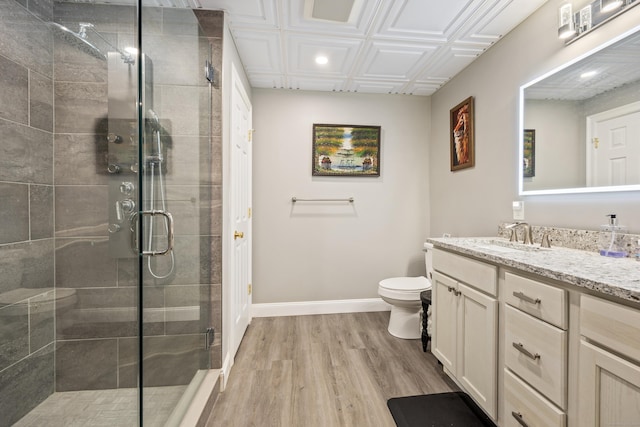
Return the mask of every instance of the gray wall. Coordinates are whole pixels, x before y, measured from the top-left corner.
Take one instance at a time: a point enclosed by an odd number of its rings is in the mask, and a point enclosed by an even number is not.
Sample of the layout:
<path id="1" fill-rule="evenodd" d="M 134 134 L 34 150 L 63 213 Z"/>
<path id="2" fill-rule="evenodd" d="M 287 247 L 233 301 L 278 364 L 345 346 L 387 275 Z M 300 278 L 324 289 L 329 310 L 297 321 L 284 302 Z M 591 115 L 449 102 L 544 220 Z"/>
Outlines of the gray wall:
<path id="1" fill-rule="evenodd" d="M 0 216 L 2 223 L 0 230 L 0 405 L 1 423 L 11 424 L 52 393 L 54 388 L 54 316 L 52 299 L 54 283 L 53 188 L 53 40 L 42 20 L 49 21 L 52 14 L 52 1 L 30 2 L 28 8 L 13 0 L 0 0 Z"/>
<path id="2" fill-rule="evenodd" d="M 631 232 L 640 232 L 640 192 L 519 197 L 517 188 L 518 136 L 518 95 L 520 86 L 554 68 L 590 50 L 611 38 L 635 26 L 640 20 L 640 7 L 636 7 L 568 46 L 557 38 L 557 12 L 561 1 L 553 0 L 545 4 L 529 18 L 486 52 L 432 96 L 432 130 L 430 139 L 431 235 L 438 236 L 445 232 L 460 236 L 496 235 L 497 223 L 512 218 L 511 204 L 512 200 L 524 200 L 526 220 L 532 224 L 597 230 L 607 213 L 616 212 L 621 223 L 629 226 Z M 475 114 L 476 164 L 474 168 L 453 172 L 449 171 L 449 110 L 468 96 L 475 96 Z"/>
<path id="3" fill-rule="evenodd" d="M 388 277 L 424 274 L 423 242 L 428 235 L 428 137 L 430 130 L 430 98 L 422 97 L 253 89 L 253 98 L 255 135 L 254 140 L 253 198 L 254 208 L 253 237 L 253 303 L 376 298 L 378 281 Z M 311 177 L 313 123 L 381 125 L 381 177 Z M 355 198 L 354 204 L 342 203 L 321 204 L 309 203 L 291 203 L 292 195 L 301 198 Z"/>

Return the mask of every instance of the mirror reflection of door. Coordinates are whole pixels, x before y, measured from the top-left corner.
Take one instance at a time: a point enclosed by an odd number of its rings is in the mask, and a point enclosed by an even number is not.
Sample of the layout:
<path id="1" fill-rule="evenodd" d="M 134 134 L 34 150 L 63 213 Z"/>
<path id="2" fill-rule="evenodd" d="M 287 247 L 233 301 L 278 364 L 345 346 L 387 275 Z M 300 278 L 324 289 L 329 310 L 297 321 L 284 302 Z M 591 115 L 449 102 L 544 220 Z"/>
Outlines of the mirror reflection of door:
<path id="1" fill-rule="evenodd" d="M 640 102 L 630 104 L 587 117 L 588 135 L 587 141 L 589 157 L 587 171 L 587 186 L 611 186 L 640 184 Z"/>

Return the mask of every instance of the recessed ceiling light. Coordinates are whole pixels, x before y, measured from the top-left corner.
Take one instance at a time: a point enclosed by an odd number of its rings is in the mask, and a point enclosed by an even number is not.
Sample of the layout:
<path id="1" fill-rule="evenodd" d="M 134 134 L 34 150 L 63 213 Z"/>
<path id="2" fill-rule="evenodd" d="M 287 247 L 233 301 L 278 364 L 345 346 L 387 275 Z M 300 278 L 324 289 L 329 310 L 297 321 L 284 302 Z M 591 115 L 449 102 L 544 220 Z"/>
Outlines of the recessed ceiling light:
<path id="1" fill-rule="evenodd" d="M 325 56 L 320 55 L 315 58 L 316 63 L 320 65 L 324 65 L 328 63 L 328 58 Z"/>
<path id="2" fill-rule="evenodd" d="M 597 71 L 592 71 L 585 72 L 580 75 L 580 79 L 581 77 L 583 79 L 592 77 L 597 74 Z"/>

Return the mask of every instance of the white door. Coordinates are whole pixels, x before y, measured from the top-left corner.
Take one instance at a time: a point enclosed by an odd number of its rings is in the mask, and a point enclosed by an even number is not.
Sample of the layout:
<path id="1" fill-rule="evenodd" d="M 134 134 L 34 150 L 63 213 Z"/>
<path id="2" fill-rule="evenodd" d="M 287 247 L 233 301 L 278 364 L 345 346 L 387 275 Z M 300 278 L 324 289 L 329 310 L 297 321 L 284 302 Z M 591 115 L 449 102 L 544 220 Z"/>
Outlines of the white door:
<path id="1" fill-rule="evenodd" d="M 449 277 L 434 272 L 432 278 L 433 306 L 432 304 L 433 330 L 432 352 L 450 373 L 456 376 L 457 332 L 457 322 L 458 318 L 457 313 L 458 300 L 457 295 L 457 282 Z"/>
<path id="2" fill-rule="evenodd" d="M 497 332 L 497 317 L 498 307 L 496 299 L 492 298 L 465 285 L 459 283 L 458 290 L 458 296 L 460 300 L 458 310 L 458 335 L 457 354 L 458 360 L 457 377 L 467 391 L 482 408 L 493 418 L 497 418 Z"/>
<path id="3" fill-rule="evenodd" d="M 230 227 L 233 234 L 232 247 L 229 257 L 231 288 L 231 327 L 230 354 L 234 358 L 250 320 L 251 293 L 251 188 L 252 150 L 251 146 L 252 134 L 252 107 L 241 80 L 238 75 L 236 69 L 232 66 L 231 123 L 231 157 L 230 174 L 231 184 L 230 207 Z"/>
<path id="4" fill-rule="evenodd" d="M 627 185 L 640 184 L 640 112 L 637 107 L 626 106 L 589 117 L 591 135 L 589 140 L 591 157 L 588 170 L 588 185 L 595 186 Z"/>
<path id="5" fill-rule="evenodd" d="M 606 351 L 581 339 L 579 358 L 579 421 L 577 425 L 587 427 L 630 426 L 639 425 L 640 415 L 640 366 Z"/>

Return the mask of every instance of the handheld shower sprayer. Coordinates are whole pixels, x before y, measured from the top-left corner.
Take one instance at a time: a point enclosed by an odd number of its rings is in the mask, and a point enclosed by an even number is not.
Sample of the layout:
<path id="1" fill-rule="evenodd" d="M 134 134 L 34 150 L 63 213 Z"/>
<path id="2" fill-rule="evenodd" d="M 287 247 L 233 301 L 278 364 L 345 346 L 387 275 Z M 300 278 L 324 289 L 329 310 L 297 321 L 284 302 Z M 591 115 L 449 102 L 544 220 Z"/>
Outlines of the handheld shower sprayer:
<path id="1" fill-rule="evenodd" d="M 148 207 L 149 210 L 154 210 L 158 208 L 166 212 L 167 208 L 166 203 L 166 191 L 164 183 L 163 170 L 163 166 L 164 160 L 162 146 L 162 129 L 158 115 L 152 109 L 148 109 L 147 112 L 149 128 L 151 132 L 151 139 L 148 153 L 145 157 L 144 166 L 144 170 L 149 174 L 147 179 L 148 185 L 147 193 Z M 170 264 L 169 271 L 165 274 L 160 274 L 154 271 L 150 256 L 147 260 L 147 265 L 149 273 L 156 279 L 165 279 L 172 275 L 175 269 L 175 256 L 172 249 L 170 252 Z M 154 221 L 152 217 L 149 219 L 147 247 L 149 251 L 153 251 L 154 237 Z M 164 218 L 164 231 L 168 236 L 169 230 L 168 219 Z M 156 201 L 160 201 L 160 206 L 156 206 Z M 156 179 L 159 188 L 156 191 Z"/>

